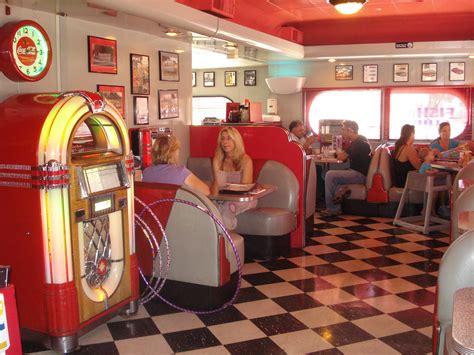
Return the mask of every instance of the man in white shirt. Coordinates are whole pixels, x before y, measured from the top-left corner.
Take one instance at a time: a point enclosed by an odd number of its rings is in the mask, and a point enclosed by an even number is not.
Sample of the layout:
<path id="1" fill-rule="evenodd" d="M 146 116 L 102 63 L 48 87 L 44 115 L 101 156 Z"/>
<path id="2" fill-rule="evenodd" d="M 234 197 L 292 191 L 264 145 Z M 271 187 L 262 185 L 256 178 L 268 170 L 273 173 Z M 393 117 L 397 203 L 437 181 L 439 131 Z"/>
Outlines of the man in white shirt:
<path id="1" fill-rule="evenodd" d="M 298 142 L 302 145 L 304 149 L 307 154 L 311 154 L 312 150 L 311 145 L 316 141 L 316 136 L 312 135 L 308 137 L 305 136 L 306 132 L 303 122 L 299 120 L 295 120 L 290 123 L 289 128 L 290 134 L 290 138 L 294 141 Z"/>

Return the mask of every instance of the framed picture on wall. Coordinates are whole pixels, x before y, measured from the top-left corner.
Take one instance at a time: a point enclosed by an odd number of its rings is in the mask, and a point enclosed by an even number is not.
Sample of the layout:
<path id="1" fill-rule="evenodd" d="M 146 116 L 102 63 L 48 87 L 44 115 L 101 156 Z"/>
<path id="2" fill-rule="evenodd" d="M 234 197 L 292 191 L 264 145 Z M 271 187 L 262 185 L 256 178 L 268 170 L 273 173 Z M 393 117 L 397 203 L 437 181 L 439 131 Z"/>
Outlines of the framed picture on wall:
<path id="1" fill-rule="evenodd" d="M 463 62 L 450 62 L 449 65 L 449 80 L 452 81 L 464 81 L 465 79 L 465 63 Z"/>
<path id="2" fill-rule="evenodd" d="M 225 79 L 225 85 L 226 87 L 230 87 L 237 86 L 237 78 L 236 80 L 237 72 L 235 71 L 225 71 L 224 75 Z"/>
<path id="3" fill-rule="evenodd" d="M 215 72 L 203 72 L 203 86 L 206 87 L 214 87 L 215 85 Z"/>
<path id="4" fill-rule="evenodd" d="M 192 87 L 196 87 L 197 83 L 196 82 L 196 72 L 192 72 Z"/>
<path id="5" fill-rule="evenodd" d="M 353 66 L 351 65 L 336 65 L 335 68 L 335 80 L 353 80 Z"/>
<path id="6" fill-rule="evenodd" d="M 245 70 L 244 73 L 244 85 L 247 86 L 256 86 L 257 83 L 256 79 L 256 70 Z"/>
<path id="7" fill-rule="evenodd" d="M 113 74 L 117 74 L 117 41 L 109 39 L 91 36 L 88 36 L 88 64 L 89 72 L 102 73 Z"/>
<path id="8" fill-rule="evenodd" d="M 178 94 L 178 90 L 159 90 L 158 94 L 159 114 L 159 119 L 166 119 L 179 117 Z"/>
<path id="9" fill-rule="evenodd" d="M 425 82 L 429 82 L 436 81 L 437 79 L 437 63 L 424 63 L 420 66 L 422 66 L 422 72 L 421 81 Z"/>
<path id="10" fill-rule="evenodd" d="M 160 76 L 160 80 L 165 81 L 179 81 L 179 55 L 176 53 L 161 51 L 159 51 L 159 58 Z"/>
<path id="11" fill-rule="evenodd" d="M 125 86 L 119 86 L 105 85 L 97 84 L 97 91 L 103 95 L 119 112 L 123 117 L 125 114 Z"/>
<path id="12" fill-rule="evenodd" d="M 369 64 L 371 65 L 363 65 L 363 82 L 366 83 L 377 83 L 378 81 L 378 65 L 374 64 Z"/>
<path id="13" fill-rule="evenodd" d="M 409 64 L 405 63 L 401 64 L 394 64 L 393 67 L 393 81 L 396 82 L 408 82 L 409 80 Z"/>
<path id="14" fill-rule="evenodd" d="M 150 95 L 150 81 L 149 60 L 149 56 L 145 55 L 136 54 L 130 53 L 131 79 L 131 94 Z"/>
<path id="15" fill-rule="evenodd" d="M 135 125 L 145 125 L 149 124 L 149 114 L 148 97 L 144 96 L 134 96 L 133 98 L 134 116 L 134 121 Z"/>

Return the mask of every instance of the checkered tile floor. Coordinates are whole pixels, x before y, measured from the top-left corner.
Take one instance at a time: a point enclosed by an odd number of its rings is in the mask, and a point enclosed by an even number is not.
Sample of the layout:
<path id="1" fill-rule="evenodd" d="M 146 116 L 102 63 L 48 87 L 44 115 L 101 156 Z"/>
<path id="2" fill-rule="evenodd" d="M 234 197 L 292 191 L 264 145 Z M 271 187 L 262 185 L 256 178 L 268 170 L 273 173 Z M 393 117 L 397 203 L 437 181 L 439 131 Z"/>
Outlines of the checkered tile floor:
<path id="1" fill-rule="evenodd" d="M 313 238 L 307 239 L 305 250 L 295 250 L 290 257 L 268 262 L 249 263 L 244 265 L 244 278 L 237 302 L 220 313 L 203 316 L 179 312 L 159 302 L 146 304 L 133 318 L 127 320 L 117 317 L 81 338 L 81 354 L 159 354 L 189 352 L 195 354 L 306 354 L 422 354 L 431 352 L 432 315 L 439 262 L 448 244 L 448 235 L 440 232 L 427 236 L 392 226 L 391 220 L 383 218 L 363 218 L 359 216 L 344 216 L 323 218 L 315 214 Z M 48 353 L 38 344 L 23 344 L 25 352 Z"/>

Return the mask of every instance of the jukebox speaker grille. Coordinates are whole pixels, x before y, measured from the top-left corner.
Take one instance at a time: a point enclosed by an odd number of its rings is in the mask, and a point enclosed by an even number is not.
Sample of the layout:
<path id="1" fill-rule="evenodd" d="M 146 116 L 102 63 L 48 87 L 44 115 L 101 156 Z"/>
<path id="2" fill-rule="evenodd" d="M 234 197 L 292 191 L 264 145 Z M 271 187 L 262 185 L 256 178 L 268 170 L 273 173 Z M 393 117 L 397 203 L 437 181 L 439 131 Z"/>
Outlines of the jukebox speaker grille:
<path id="1" fill-rule="evenodd" d="M 111 269 L 111 252 L 110 225 L 109 216 L 107 215 L 89 221 L 84 223 L 84 254 L 85 276 L 88 285 L 93 288 L 101 288 L 102 284 L 107 280 Z"/>

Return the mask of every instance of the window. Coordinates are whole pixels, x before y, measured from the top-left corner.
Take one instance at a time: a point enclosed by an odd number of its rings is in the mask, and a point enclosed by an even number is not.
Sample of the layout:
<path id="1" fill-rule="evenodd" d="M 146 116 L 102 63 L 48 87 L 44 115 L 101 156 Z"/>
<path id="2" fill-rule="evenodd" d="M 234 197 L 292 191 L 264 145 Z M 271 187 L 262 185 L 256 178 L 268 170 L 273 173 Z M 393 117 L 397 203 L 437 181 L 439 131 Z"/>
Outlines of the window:
<path id="1" fill-rule="evenodd" d="M 382 89 L 349 89 L 345 90 L 323 90 L 316 94 L 312 100 L 308 115 L 310 126 L 316 133 L 319 129 L 319 120 L 324 119 L 355 120 L 359 126 L 359 133 L 365 136 L 369 139 L 380 139 L 381 131 L 381 111 Z"/>
<path id="2" fill-rule="evenodd" d="M 404 124 L 410 124 L 415 125 L 415 139 L 420 140 L 432 140 L 439 136 L 438 129 L 439 124 L 443 122 L 449 122 L 451 126 L 451 137 L 456 137 L 462 134 L 466 128 L 468 121 L 468 111 L 465 102 L 457 91 L 448 89 L 441 90 L 415 89 L 393 89 L 390 93 L 390 120 L 389 139 L 399 139 L 401 128 Z"/>
<path id="3" fill-rule="evenodd" d="M 193 97 L 192 104 L 192 112 L 193 110 L 192 123 L 194 125 L 201 125 L 202 121 L 205 117 L 215 117 L 221 119 L 225 119 L 226 111 L 226 103 L 234 101 L 224 96 L 197 96 Z"/>

